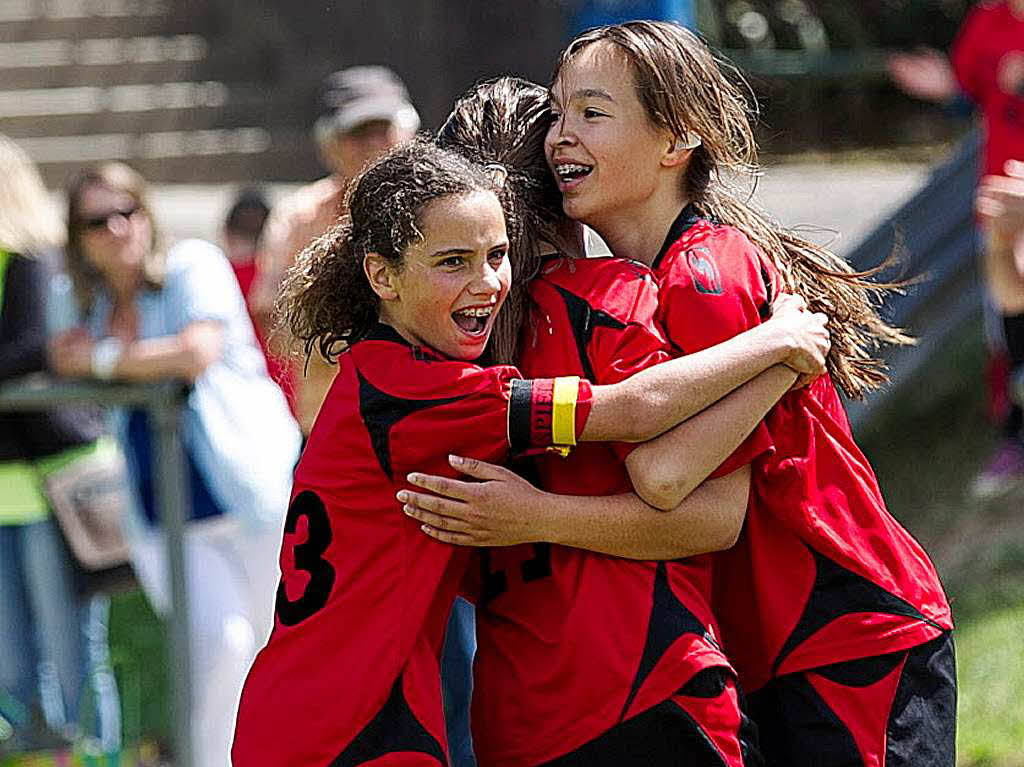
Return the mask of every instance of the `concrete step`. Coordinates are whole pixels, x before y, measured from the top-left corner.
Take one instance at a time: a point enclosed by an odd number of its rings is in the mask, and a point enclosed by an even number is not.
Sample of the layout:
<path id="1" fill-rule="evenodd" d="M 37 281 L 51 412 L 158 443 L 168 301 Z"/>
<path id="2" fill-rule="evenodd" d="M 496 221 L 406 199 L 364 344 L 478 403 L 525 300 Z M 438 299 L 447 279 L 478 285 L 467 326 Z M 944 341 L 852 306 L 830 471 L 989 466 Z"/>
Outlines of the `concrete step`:
<path id="1" fill-rule="evenodd" d="M 125 113 L 222 107 L 227 101 L 229 91 L 225 84 L 214 81 L 186 81 L 165 83 L 142 83 L 115 85 L 108 87 L 86 86 L 79 87 L 0 90 L 0 120 L 23 118 Z"/>
<path id="2" fill-rule="evenodd" d="M 0 0 L 0 21 L 69 20 L 77 20 L 91 18 L 115 18 L 165 16 L 171 8 L 171 3 L 166 0 Z"/>
<path id="3" fill-rule="evenodd" d="M 103 88 L 93 86 L 72 88 L 0 91 L 0 132 L 14 137 L 53 136 L 99 133 L 146 132 L 176 129 L 201 129 L 247 125 L 291 126 L 307 134 L 312 117 L 307 115 L 308 99 L 277 91 L 271 97 L 261 88 L 245 84 L 229 86 L 218 81 L 194 82 L 122 85 Z"/>
<path id="4" fill-rule="evenodd" d="M 207 56 L 208 46 L 204 37 L 193 34 L 182 35 L 74 38 L 56 38 L 15 42 L 0 41 L 0 70 L 12 70 L 63 67 L 93 67 L 169 63 L 202 61 Z"/>
<path id="5" fill-rule="evenodd" d="M 86 66 L 80 65 L 7 69 L 0 67 L 0 88 L 7 92 L 17 89 L 31 90 L 113 86 L 122 84 L 127 85 L 142 83 L 160 84 L 188 81 L 201 76 L 203 80 L 214 79 L 208 73 L 198 74 L 196 62 L 160 62 L 128 65 Z"/>
<path id="6" fill-rule="evenodd" d="M 165 0 L 0 0 L 0 40 L 9 42 L 67 38 L 74 39 L 120 35 L 128 36 L 165 34 L 176 31 L 180 33 L 188 33 L 187 22 L 174 13 L 172 4 Z"/>
<path id="7" fill-rule="evenodd" d="M 84 165 L 113 160 L 128 162 L 150 180 L 169 182 L 215 182 L 268 179 L 302 180 L 315 177 L 319 170 L 307 134 L 285 129 L 268 131 L 260 127 L 249 126 L 231 129 L 191 131 L 166 131 L 144 134 L 124 133 L 17 139 L 17 143 L 25 149 L 38 164 L 49 187 L 62 186 L 70 174 Z"/>

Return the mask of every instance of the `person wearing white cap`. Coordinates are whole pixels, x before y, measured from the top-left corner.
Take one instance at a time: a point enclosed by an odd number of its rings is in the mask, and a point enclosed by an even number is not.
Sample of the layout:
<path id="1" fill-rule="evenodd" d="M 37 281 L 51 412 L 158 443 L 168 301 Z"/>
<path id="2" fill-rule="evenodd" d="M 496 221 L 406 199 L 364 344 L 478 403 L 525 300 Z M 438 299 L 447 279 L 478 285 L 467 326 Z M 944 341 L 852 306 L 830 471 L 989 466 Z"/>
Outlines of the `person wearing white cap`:
<path id="1" fill-rule="evenodd" d="M 383 66 L 356 66 L 327 75 L 323 83 L 320 96 L 321 114 L 312 128 L 319 156 L 329 175 L 301 188 L 274 205 L 263 233 L 263 244 L 248 302 L 254 317 L 267 330 L 281 279 L 299 251 L 326 231 L 343 213 L 343 199 L 347 183 L 369 162 L 387 150 L 411 139 L 420 125 L 420 118 L 409 97 L 406 87 L 393 71 Z M 304 434 L 308 434 L 335 372 L 335 367 L 314 353 L 306 370 L 297 370 L 295 399 L 296 415 Z"/>

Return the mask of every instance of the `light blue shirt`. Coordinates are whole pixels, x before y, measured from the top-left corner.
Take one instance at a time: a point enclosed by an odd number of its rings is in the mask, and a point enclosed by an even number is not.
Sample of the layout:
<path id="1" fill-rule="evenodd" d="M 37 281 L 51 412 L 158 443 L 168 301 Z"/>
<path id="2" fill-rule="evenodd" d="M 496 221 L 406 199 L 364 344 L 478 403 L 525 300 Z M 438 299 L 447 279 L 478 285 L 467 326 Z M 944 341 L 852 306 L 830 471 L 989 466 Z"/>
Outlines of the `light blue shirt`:
<path id="1" fill-rule="evenodd" d="M 176 244 L 167 252 L 165 281 L 162 290 L 142 290 L 135 299 L 138 310 L 138 339 L 175 335 L 193 322 L 208 321 L 219 323 L 223 331 L 222 355 L 196 379 L 183 412 L 182 433 L 184 444 L 219 506 L 227 513 L 260 527 L 267 525 L 279 526 L 285 515 L 291 489 L 292 471 L 298 457 L 301 435 L 281 390 L 270 378 L 236 279 L 221 249 L 203 240 L 191 239 Z M 111 308 L 110 300 L 103 294 L 97 300 L 86 325 L 97 339 L 107 333 Z M 127 420 L 122 412 L 116 420 L 123 438 Z"/>

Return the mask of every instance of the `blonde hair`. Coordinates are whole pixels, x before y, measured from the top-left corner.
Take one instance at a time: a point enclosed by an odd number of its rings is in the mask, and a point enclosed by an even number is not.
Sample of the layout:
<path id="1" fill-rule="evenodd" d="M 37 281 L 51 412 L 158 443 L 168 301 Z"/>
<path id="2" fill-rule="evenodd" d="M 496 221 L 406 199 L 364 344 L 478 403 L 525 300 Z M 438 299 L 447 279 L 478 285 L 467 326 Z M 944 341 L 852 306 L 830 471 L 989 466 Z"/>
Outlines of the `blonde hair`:
<path id="1" fill-rule="evenodd" d="M 45 251 L 63 244 L 64 234 L 62 225 L 38 171 L 35 165 L 24 150 L 8 137 L 0 134 L 0 248 L 12 253 L 28 255 Z"/>
<path id="2" fill-rule="evenodd" d="M 151 235 L 149 253 L 143 258 L 143 286 L 156 290 L 162 288 L 166 255 L 160 245 L 160 236 L 146 198 L 146 182 L 140 174 L 126 164 L 113 162 L 99 166 L 82 169 L 72 176 L 66 187 L 68 209 L 67 226 L 66 264 L 80 309 L 85 315 L 90 311 L 97 295 L 103 288 L 103 278 L 87 260 L 82 247 L 83 221 L 81 214 L 81 200 L 85 190 L 92 186 L 98 186 L 130 196 L 137 207 L 150 219 Z"/>
<path id="3" fill-rule="evenodd" d="M 666 22 L 637 21 L 588 30 L 569 43 L 556 66 L 555 75 L 582 50 L 595 43 L 608 43 L 624 55 L 633 73 L 635 90 L 651 122 L 679 137 L 697 133 L 702 143 L 693 150 L 683 181 L 685 195 L 705 217 L 740 230 L 763 251 L 780 273 L 786 289 L 804 297 L 813 310 L 828 314 L 832 345 L 827 367 L 835 383 L 850 397 L 858 398 L 888 381 L 884 363 L 875 354 L 882 344 L 910 344 L 912 339 L 880 318 L 877 308 L 884 296 L 899 285 L 872 281 L 879 269 L 858 273 L 841 257 L 784 229 L 737 197 L 723 181 L 723 176 L 755 178 L 758 173 L 757 147 L 751 123 L 752 112 L 745 81 L 734 66 L 720 59 L 695 35 L 679 25 Z"/>

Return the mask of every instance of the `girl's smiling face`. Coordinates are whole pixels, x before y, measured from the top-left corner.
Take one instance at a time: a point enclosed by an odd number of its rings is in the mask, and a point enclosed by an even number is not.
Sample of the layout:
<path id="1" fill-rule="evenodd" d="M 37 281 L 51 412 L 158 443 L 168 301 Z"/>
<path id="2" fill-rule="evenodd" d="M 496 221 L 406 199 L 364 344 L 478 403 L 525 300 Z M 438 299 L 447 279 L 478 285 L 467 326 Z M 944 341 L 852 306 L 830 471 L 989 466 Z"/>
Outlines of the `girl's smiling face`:
<path id="1" fill-rule="evenodd" d="M 629 219 L 655 192 L 659 185 L 663 159 L 674 143 L 671 133 L 652 124 L 636 94 L 632 70 L 624 54 L 608 43 L 598 42 L 585 48 L 563 65 L 551 90 L 552 120 L 545 142 L 545 153 L 563 196 L 563 208 L 566 214 L 597 229 L 610 217 Z"/>
<path id="2" fill-rule="evenodd" d="M 381 300 L 380 320 L 393 327 L 410 343 L 429 347 L 453 359 L 472 360 L 482 355 L 490 336 L 496 315 L 508 294 L 511 278 L 505 217 L 496 195 L 486 190 L 443 197 L 428 204 L 420 216 L 419 227 L 423 237 L 405 249 L 401 269 L 396 270 L 386 265 L 381 257 L 372 253 L 365 258 L 364 267 L 371 285 Z"/>

